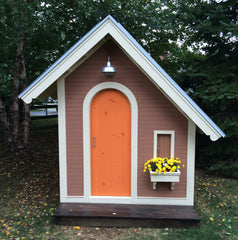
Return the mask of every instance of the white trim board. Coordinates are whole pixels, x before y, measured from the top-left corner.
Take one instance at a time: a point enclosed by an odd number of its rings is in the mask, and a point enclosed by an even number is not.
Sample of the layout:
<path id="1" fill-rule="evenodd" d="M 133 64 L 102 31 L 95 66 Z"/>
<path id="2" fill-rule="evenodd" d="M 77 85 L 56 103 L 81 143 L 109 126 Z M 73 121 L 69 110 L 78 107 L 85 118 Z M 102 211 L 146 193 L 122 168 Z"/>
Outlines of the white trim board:
<path id="1" fill-rule="evenodd" d="M 194 205 L 194 190 L 195 172 L 195 152 L 196 130 L 196 126 L 190 119 L 188 122 L 188 128 L 187 147 L 187 191 L 186 195 L 189 200 L 191 205 Z"/>
<path id="2" fill-rule="evenodd" d="M 101 197 L 103 198 L 97 197 L 92 197 L 88 198 L 77 196 L 73 197 L 65 197 L 61 203 L 98 203 L 111 204 L 115 203 L 122 204 L 135 204 L 156 205 L 176 205 L 193 206 L 193 200 L 186 198 L 172 198 L 164 197 L 166 198 L 148 197 L 139 197 L 134 199 L 130 198 L 108 197 Z"/>
<path id="3" fill-rule="evenodd" d="M 109 15 L 97 25 L 58 60 L 26 89 L 19 95 L 26 103 L 30 103 L 33 99 L 37 97 L 49 87 L 49 86 L 66 73 L 78 62 L 86 56 L 98 44 L 105 36 L 110 35 L 114 41 L 118 44 L 125 53 L 152 82 L 169 98 L 172 103 L 190 119 L 207 135 L 214 141 L 221 137 L 226 136 L 218 127 L 199 107 L 173 80 L 155 61 L 137 42 L 126 30 L 123 26 L 118 23 L 114 18 Z"/>
<path id="4" fill-rule="evenodd" d="M 66 146 L 66 125 L 65 104 L 65 80 L 66 79 L 62 78 L 57 81 L 57 87 L 58 107 L 58 131 L 59 151 L 59 167 L 60 173 L 59 171 L 60 191 L 60 199 L 62 203 L 64 196 L 67 196 L 67 156 L 66 151 L 67 153 Z"/>

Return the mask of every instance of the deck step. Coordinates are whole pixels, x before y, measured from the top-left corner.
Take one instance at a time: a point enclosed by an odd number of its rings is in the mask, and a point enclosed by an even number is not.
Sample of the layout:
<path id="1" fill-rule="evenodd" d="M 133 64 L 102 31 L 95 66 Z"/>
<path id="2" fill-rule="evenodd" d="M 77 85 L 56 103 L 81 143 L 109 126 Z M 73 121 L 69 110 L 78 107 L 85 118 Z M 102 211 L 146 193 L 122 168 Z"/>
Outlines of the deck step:
<path id="1" fill-rule="evenodd" d="M 61 203 L 56 209 L 54 215 L 56 224 L 61 225 L 77 225 L 82 226 L 105 227 L 170 227 L 175 227 L 198 226 L 201 220 L 199 215 L 193 206 L 157 205 L 147 205 L 125 204 L 105 204 L 83 203 Z"/>

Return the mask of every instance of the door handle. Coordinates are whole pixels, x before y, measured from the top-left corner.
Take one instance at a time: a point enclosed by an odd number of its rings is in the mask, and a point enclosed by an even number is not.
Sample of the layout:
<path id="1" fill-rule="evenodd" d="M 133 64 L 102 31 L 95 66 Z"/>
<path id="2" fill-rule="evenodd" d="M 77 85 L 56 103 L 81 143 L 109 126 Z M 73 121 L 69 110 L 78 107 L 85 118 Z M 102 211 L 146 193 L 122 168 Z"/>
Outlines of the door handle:
<path id="1" fill-rule="evenodd" d="M 96 147 L 96 138 L 97 137 L 93 136 L 93 147 Z"/>

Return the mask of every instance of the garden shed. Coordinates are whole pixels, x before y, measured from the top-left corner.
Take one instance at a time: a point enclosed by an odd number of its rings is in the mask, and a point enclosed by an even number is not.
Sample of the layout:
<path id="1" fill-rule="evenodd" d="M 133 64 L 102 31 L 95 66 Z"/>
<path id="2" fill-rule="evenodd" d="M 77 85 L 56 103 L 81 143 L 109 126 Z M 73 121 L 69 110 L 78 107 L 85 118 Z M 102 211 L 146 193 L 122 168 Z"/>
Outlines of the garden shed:
<path id="1" fill-rule="evenodd" d="M 167 218 L 193 220 L 199 221 L 199 217 L 193 208 L 194 200 L 195 135 L 197 127 L 214 141 L 226 135 L 217 126 L 198 106 L 171 78 L 118 22 L 111 16 L 107 16 L 90 31 L 18 96 L 27 103 L 49 91 L 57 91 L 58 107 L 59 153 L 60 183 L 60 204 L 55 213 L 56 218 L 59 222 L 64 218 L 76 217 L 86 224 L 93 223 L 92 219 L 87 222 L 90 216 L 108 219 L 112 218 L 116 219 L 126 217 L 137 219 L 156 218 L 156 214 L 163 219 Z M 184 167 L 180 167 L 180 176 L 170 181 L 169 174 L 164 174 L 165 180 L 152 182 L 149 172 L 143 172 L 145 162 L 155 157 L 179 158 Z M 105 225 L 111 225 L 113 221 L 109 220 Z"/>

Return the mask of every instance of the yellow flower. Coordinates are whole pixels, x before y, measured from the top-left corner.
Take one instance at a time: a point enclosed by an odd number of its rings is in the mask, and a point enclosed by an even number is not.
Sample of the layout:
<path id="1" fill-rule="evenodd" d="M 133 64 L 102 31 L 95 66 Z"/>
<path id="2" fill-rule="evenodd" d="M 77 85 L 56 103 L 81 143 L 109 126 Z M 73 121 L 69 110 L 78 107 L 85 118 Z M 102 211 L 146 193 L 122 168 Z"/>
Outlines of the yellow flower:
<path id="1" fill-rule="evenodd" d="M 209 218 L 211 219 L 209 220 L 214 221 L 214 218 L 212 217 Z"/>
<path id="2" fill-rule="evenodd" d="M 153 171 L 151 170 L 161 173 L 161 172 L 165 172 L 166 174 L 166 169 L 170 172 L 174 172 L 178 169 L 176 168 L 180 168 L 180 165 L 178 165 L 182 162 L 178 159 L 180 158 L 173 159 L 175 158 L 165 158 L 158 157 L 151 159 L 147 161 L 144 165 L 144 167 L 143 171 L 146 172 L 146 170 Z"/>
<path id="3" fill-rule="evenodd" d="M 79 230 L 81 228 L 78 226 L 76 226 L 73 228 Z"/>

